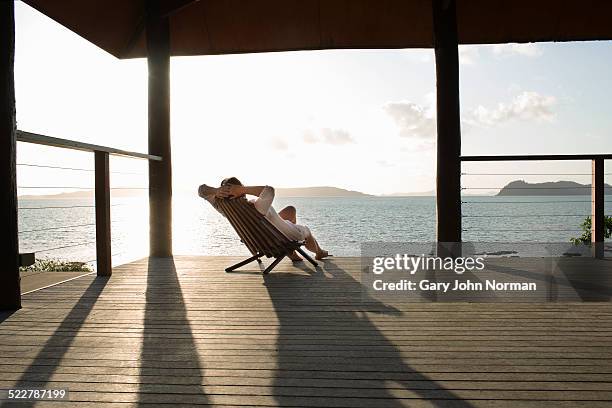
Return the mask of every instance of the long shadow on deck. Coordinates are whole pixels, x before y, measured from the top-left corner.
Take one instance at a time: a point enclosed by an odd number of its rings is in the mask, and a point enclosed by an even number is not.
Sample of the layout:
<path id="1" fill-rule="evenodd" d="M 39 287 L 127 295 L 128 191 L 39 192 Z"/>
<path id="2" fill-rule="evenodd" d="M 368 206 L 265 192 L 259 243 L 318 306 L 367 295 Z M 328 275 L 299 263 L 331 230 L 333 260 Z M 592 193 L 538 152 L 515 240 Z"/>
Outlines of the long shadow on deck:
<path id="1" fill-rule="evenodd" d="M 414 399 L 427 399 L 432 406 L 465 408 L 473 406 L 410 366 L 397 347 L 378 329 L 365 312 L 392 315 L 402 314 L 397 310 L 373 299 L 362 297 L 360 283 L 332 261 L 325 261 L 325 275 L 320 271 L 307 275 L 295 273 L 272 273 L 265 277 L 265 283 L 279 321 L 277 344 L 277 368 L 273 386 L 274 395 L 278 406 L 287 406 L 384 407 L 404 407 L 414 405 Z"/>
<path id="2" fill-rule="evenodd" d="M 167 258 L 149 258 L 146 274 L 146 301 L 144 313 L 144 323 L 140 361 L 139 384 L 139 405 L 154 403 L 196 405 L 209 403 L 202 384 L 203 370 L 197 350 L 197 345 L 192 332 L 179 279 L 173 257 Z"/>
<path id="3" fill-rule="evenodd" d="M 599 260 L 590 258 L 574 259 L 568 257 L 548 258 L 538 270 L 526 270 L 502 265 L 490 264 L 486 265 L 488 270 L 526 279 L 530 281 L 539 281 L 545 283 L 542 288 L 539 284 L 538 301 L 548 301 L 552 302 L 563 301 L 573 301 L 577 300 L 607 302 L 612 299 L 612 279 L 610 264 L 611 260 Z M 582 267 L 578 264 L 581 260 L 583 264 Z"/>
<path id="4" fill-rule="evenodd" d="M 14 388 L 44 388 L 50 382 L 60 363 L 78 335 L 80 329 L 87 319 L 91 312 L 94 306 L 107 284 L 109 278 L 101 277 L 95 277 L 72 308 L 33 360 L 25 370 L 19 379 L 15 384 Z M 76 284 L 76 280 L 71 283 Z"/>

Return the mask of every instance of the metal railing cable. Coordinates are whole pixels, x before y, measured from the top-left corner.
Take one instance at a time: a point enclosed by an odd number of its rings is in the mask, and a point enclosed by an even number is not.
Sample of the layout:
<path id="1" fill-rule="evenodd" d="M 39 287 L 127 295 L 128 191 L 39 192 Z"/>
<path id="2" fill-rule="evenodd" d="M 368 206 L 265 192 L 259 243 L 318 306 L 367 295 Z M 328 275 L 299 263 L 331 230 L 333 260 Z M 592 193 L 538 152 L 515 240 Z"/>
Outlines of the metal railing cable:
<path id="1" fill-rule="evenodd" d="M 95 172 L 95 169 L 79 168 L 59 166 L 46 165 L 42 165 L 30 163 L 17 163 L 17 166 L 31 167 L 38 168 L 43 168 L 63 170 L 78 171 L 91 172 Z M 108 171 L 112 174 L 131 175 L 138 175 L 143 176 L 148 174 L 141 172 L 137 172 L 115 171 Z"/>
<path id="2" fill-rule="evenodd" d="M 24 233 L 29 233 L 46 231 L 59 230 L 77 228 L 89 226 L 95 226 L 95 223 L 88 223 L 86 224 L 70 225 L 45 228 L 35 229 L 31 230 L 19 231 L 19 234 Z"/>
<path id="3" fill-rule="evenodd" d="M 96 222 L 73 223 L 65 225 L 59 225 L 43 226 L 40 228 L 35 228 L 19 230 L 17 234 L 28 236 L 31 234 L 40 233 L 71 234 L 85 232 L 89 235 L 96 226 Z M 96 240 L 84 240 L 80 242 L 73 240 L 74 244 L 58 245 L 56 244 L 62 244 L 61 239 L 51 238 L 45 240 L 47 245 L 55 243 L 55 246 L 51 245 L 34 250 L 32 252 L 46 255 L 55 251 L 59 251 L 72 248 L 92 246 L 96 244 Z M 18 211 L 29 211 L 95 209 L 97 207 L 92 204 L 75 204 L 65 205 L 62 201 L 56 205 L 53 204 L 49 205 L 33 204 L 18 206 Z M 17 187 L 21 189 L 46 190 L 44 189 L 65 190 L 89 190 L 93 192 L 95 190 L 94 186 L 74 185 L 18 185 Z M 36 163 L 19 163 L 18 166 L 23 166 L 41 169 L 51 169 L 78 172 L 95 172 L 95 169 L 91 169 L 76 167 L 34 164 Z M 149 187 L 137 186 L 123 186 L 111 187 L 108 190 L 147 190 Z M 114 171 L 108 171 L 113 174 L 146 175 L 146 173 L 138 173 Z M 114 225 L 128 221 L 130 218 L 111 220 Z M 59 213 L 54 213 L 54 220 L 61 220 L 64 216 Z M 124 203 L 114 203 L 110 207 L 119 207 L 128 205 Z M 82 220 L 82 216 L 91 217 L 93 213 L 89 212 L 78 215 Z M 94 258 L 83 263 L 88 263 L 95 262 L 98 258 Z M 120 255 L 122 252 L 112 253 L 112 256 Z M 32 215 L 32 217 L 41 217 L 38 215 Z M 35 222 L 36 218 L 32 218 Z"/>
<path id="4" fill-rule="evenodd" d="M 90 241 L 86 242 L 82 242 L 77 244 L 70 245 L 66 245 L 57 247 L 48 248 L 40 250 L 34 251 L 38 253 L 41 252 L 49 252 L 58 250 L 63 249 L 76 247 L 81 246 L 91 245 L 96 243 L 96 241 Z"/>
<path id="5" fill-rule="evenodd" d="M 65 209 L 86 208 L 95 208 L 95 205 L 74 205 L 72 206 L 48 206 L 26 207 L 18 207 L 18 210 L 37 210 L 58 209 Z M 111 207 L 116 207 L 125 206 L 125 204 L 112 204 Z"/>
<path id="6" fill-rule="evenodd" d="M 554 186 L 548 185 L 533 185 L 493 187 L 482 187 L 473 182 L 466 186 L 461 185 L 460 189 L 468 194 L 462 194 L 461 203 L 466 213 L 461 214 L 466 223 L 461 227 L 463 232 L 479 235 L 483 233 L 493 232 L 554 233 L 570 232 L 575 233 L 583 232 L 581 219 L 593 216 L 585 211 L 585 206 L 594 203 L 591 198 L 584 197 L 568 198 L 568 196 L 588 196 L 592 187 L 588 185 Z M 592 176 L 592 173 L 569 172 L 519 172 L 515 173 L 505 172 L 461 172 L 462 180 L 467 176 Z M 510 194 L 495 195 L 489 196 L 483 191 L 508 191 Z M 503 206 L 509 211 L 501 212 L 496 210 L 497 206 Z M 550 227 L 544 229 L 541 223 L 549 221 Z M 527 221 L 515 222 L 510 222 L 514 219 L 524 219 Z M 552 221 L 567 217 L 568 221 Z M 543 199 L 535 199 L 533 195 L 537 195 Z M 468 191 L 475 191 L 472 195 Z M 486 220 L 500 220 L 490 222 Z M 548 181 L 552 183 L 557 181 Z"/>

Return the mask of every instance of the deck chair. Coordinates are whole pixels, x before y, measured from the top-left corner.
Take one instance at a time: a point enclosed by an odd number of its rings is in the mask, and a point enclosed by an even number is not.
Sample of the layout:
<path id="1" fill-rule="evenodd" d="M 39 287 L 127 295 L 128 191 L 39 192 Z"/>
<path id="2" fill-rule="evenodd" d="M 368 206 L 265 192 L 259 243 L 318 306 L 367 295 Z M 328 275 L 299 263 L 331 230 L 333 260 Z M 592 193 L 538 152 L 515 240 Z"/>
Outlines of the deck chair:
<path id="1" fill-rule="evenodd" d="M 295 250 L 299 253 L 314 266 L 318 266 L 317 262 L 310 257 L 302 248 L 304 242 L 290 240 L 273 225 L 250 203 L 243 197 L 232 199 L 224 199 L 218 198 L 215 202 L 218 208 L 228 220 L 242 241 L 253 256 L 225 269 L 227 273 L 256 260 L 261 263 L 260 257 L 276 258 L 262 273 L 267 274 L 286 256 Z"/>

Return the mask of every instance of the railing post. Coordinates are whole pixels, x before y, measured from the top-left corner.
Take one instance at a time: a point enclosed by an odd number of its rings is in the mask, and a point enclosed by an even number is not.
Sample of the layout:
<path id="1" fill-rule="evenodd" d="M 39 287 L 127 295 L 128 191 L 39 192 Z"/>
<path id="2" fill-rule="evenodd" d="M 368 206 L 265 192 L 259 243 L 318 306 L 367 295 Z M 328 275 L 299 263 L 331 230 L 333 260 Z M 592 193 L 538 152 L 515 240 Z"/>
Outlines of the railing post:
<path id="1" fill-rule="evenodd" d="M 461 164 L 461 137 L 460 126 L 458 42 L 456 16 L 456 0 L 432 0 L 436 71 L 437 111 L 437 164 L 436 187 L 436 238 L 438 242 L 457 243 L 461 242 L 461 205 L 460 186 Z M 458 255 L 454 248 L 460 246 L 452 245 L 451 247 L 445 246 L 438 249 L 447 252 L 450 247 L 452 253 L 447 255 Z"/>
<path id="2" fill-rule="evenodd" d="M 604 205 L 605 201 L 604 176 L 604 158 L 596 158 L 592 160 L 592 176 L 591 191 L 592 211 L 591 234 L 592 253 L 595 258 L 604 258 L 604 240 L 605 218 Z"/>
<path id="3" fill-rule="evenodd" d="M 19 263 L 17 201 L 16 176 L 16 133 L 14 75 L 14 1 L 0 1 L 0 192 L 0 230 L 3 238 L 0 250 L 0 310 L 15 310 L 21 307 Z"/>
<path id="4" fill-rule="evenodd" d="M 95 202 L 96 224 L 96 250 L 97 276 L 110 276 L 112 272 L 111 235 L 110 200 L 109 152 L 95 151 Z"/>

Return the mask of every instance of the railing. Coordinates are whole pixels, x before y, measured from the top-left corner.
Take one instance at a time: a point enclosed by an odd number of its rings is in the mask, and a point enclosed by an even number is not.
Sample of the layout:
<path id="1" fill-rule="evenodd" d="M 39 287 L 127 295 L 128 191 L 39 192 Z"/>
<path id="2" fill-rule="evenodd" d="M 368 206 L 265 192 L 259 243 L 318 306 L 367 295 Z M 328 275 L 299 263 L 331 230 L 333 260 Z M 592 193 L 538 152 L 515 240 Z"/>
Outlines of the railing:
<path id="1" fill-rule="evenodd" d="M 94 172 L 94 206 L 58 206 L 53 208 L 69 209 L 87 207 L 95 207 L 95 223 L 60 226 L 24 231 L 19 231 L 19 234 L 33 232 L 50 231 L 89 226 L 95 226 L 95 240 L 91 242 L 81 243 L 73 245 L 61 245 L 51 248 L 44 248 L 36 252 L 45 252 L 88 244 L 96 244 L 96 271 L 99 276 L 110 276 L 112 272 L 111 229 L 111 193 L 110 178 L 109 155 L 156 161 L 162 161 L 161 157 L 103 146 L 85 143 L 21 131 L 17 131 L 17 141 L 22 142 L 94 153 L 94 168 L 90 169 L 62 166 L 53 166 L 34 163 L 17 163 L 17 167 L 22 166 L 89 172 Z M 92 189 L 78 186 L 17 186 L 22 189 L 49 189 L 56 188 L 65 190 Z M 21 262 L 26 265 L 34 262 L 34 255 L 30 254 L 20 254 Z M 38 206 L 40 207 L 20 207 L 19 210 L 47 209 L 52 207 Z M 126 174 L 121 172 L 115 173 Z"/>
<path id="2" fill-rule="evenodd" d="M 517 215 L 473 214 L 475 213 L 462 214 L 462 218 L 479 218 L 524 217 L 537 218 L 558 217 L 571 218 L 575 217 L 580 222 L 580 218 L 591 217 L 591 240 L 593 256 L 599 258 L 604 257 L 605 217 L 605 204 L 604 161 L 612 158 L 612 154 L 578 154 L 576 155 L 515 155 L 493 156 L 461 156 L 461 162 L 492 162 L 525 161 L 567 161 L 590 160 L 592 164 L 591 173 L 511 173 L 507 172 L 501 173 L 462 173 L 462 191 L 479 190 L 488 190 L 501 189 L 502 187 L 463 185 L 463 176 L 491 176 L 548 175 L 553 176 L 568 175 L 575 176 L 582 175 L 591 175 L 591 186 L 586 188 L 590 189 L 591 195 L 590 201 L 577 199 L 548 201 L 556 203 L 566 202 L 577 203 L 591 203 L 591 214 L 549 214 L 542 214 L 538 213 Z M 580 229 L 563 229 L 545 228 L 543 225 L 541 230 L 534 229 L 522 230 L 526 233 L 531 233 L 539 231 L 568 231 L 578 232 Z M 474 200 L 462 200 L 462 204 L 502 204 L 502 201 L 481 202 Z M 511 201 L 507 203 L 520 204 L 526 204 L 543 203 L 547 201 L 534 201 L 526 199 L 522 201 Z M 505 229 L 495 229 L 487 228 L 488 231 L 506 232 L 519 230 Z M 568 187 L 573 189 L 582 187 Z M 535 187 L 536 190 L 542 187 Z M 522 190 L 527 189 L 522 186 Z"/>

